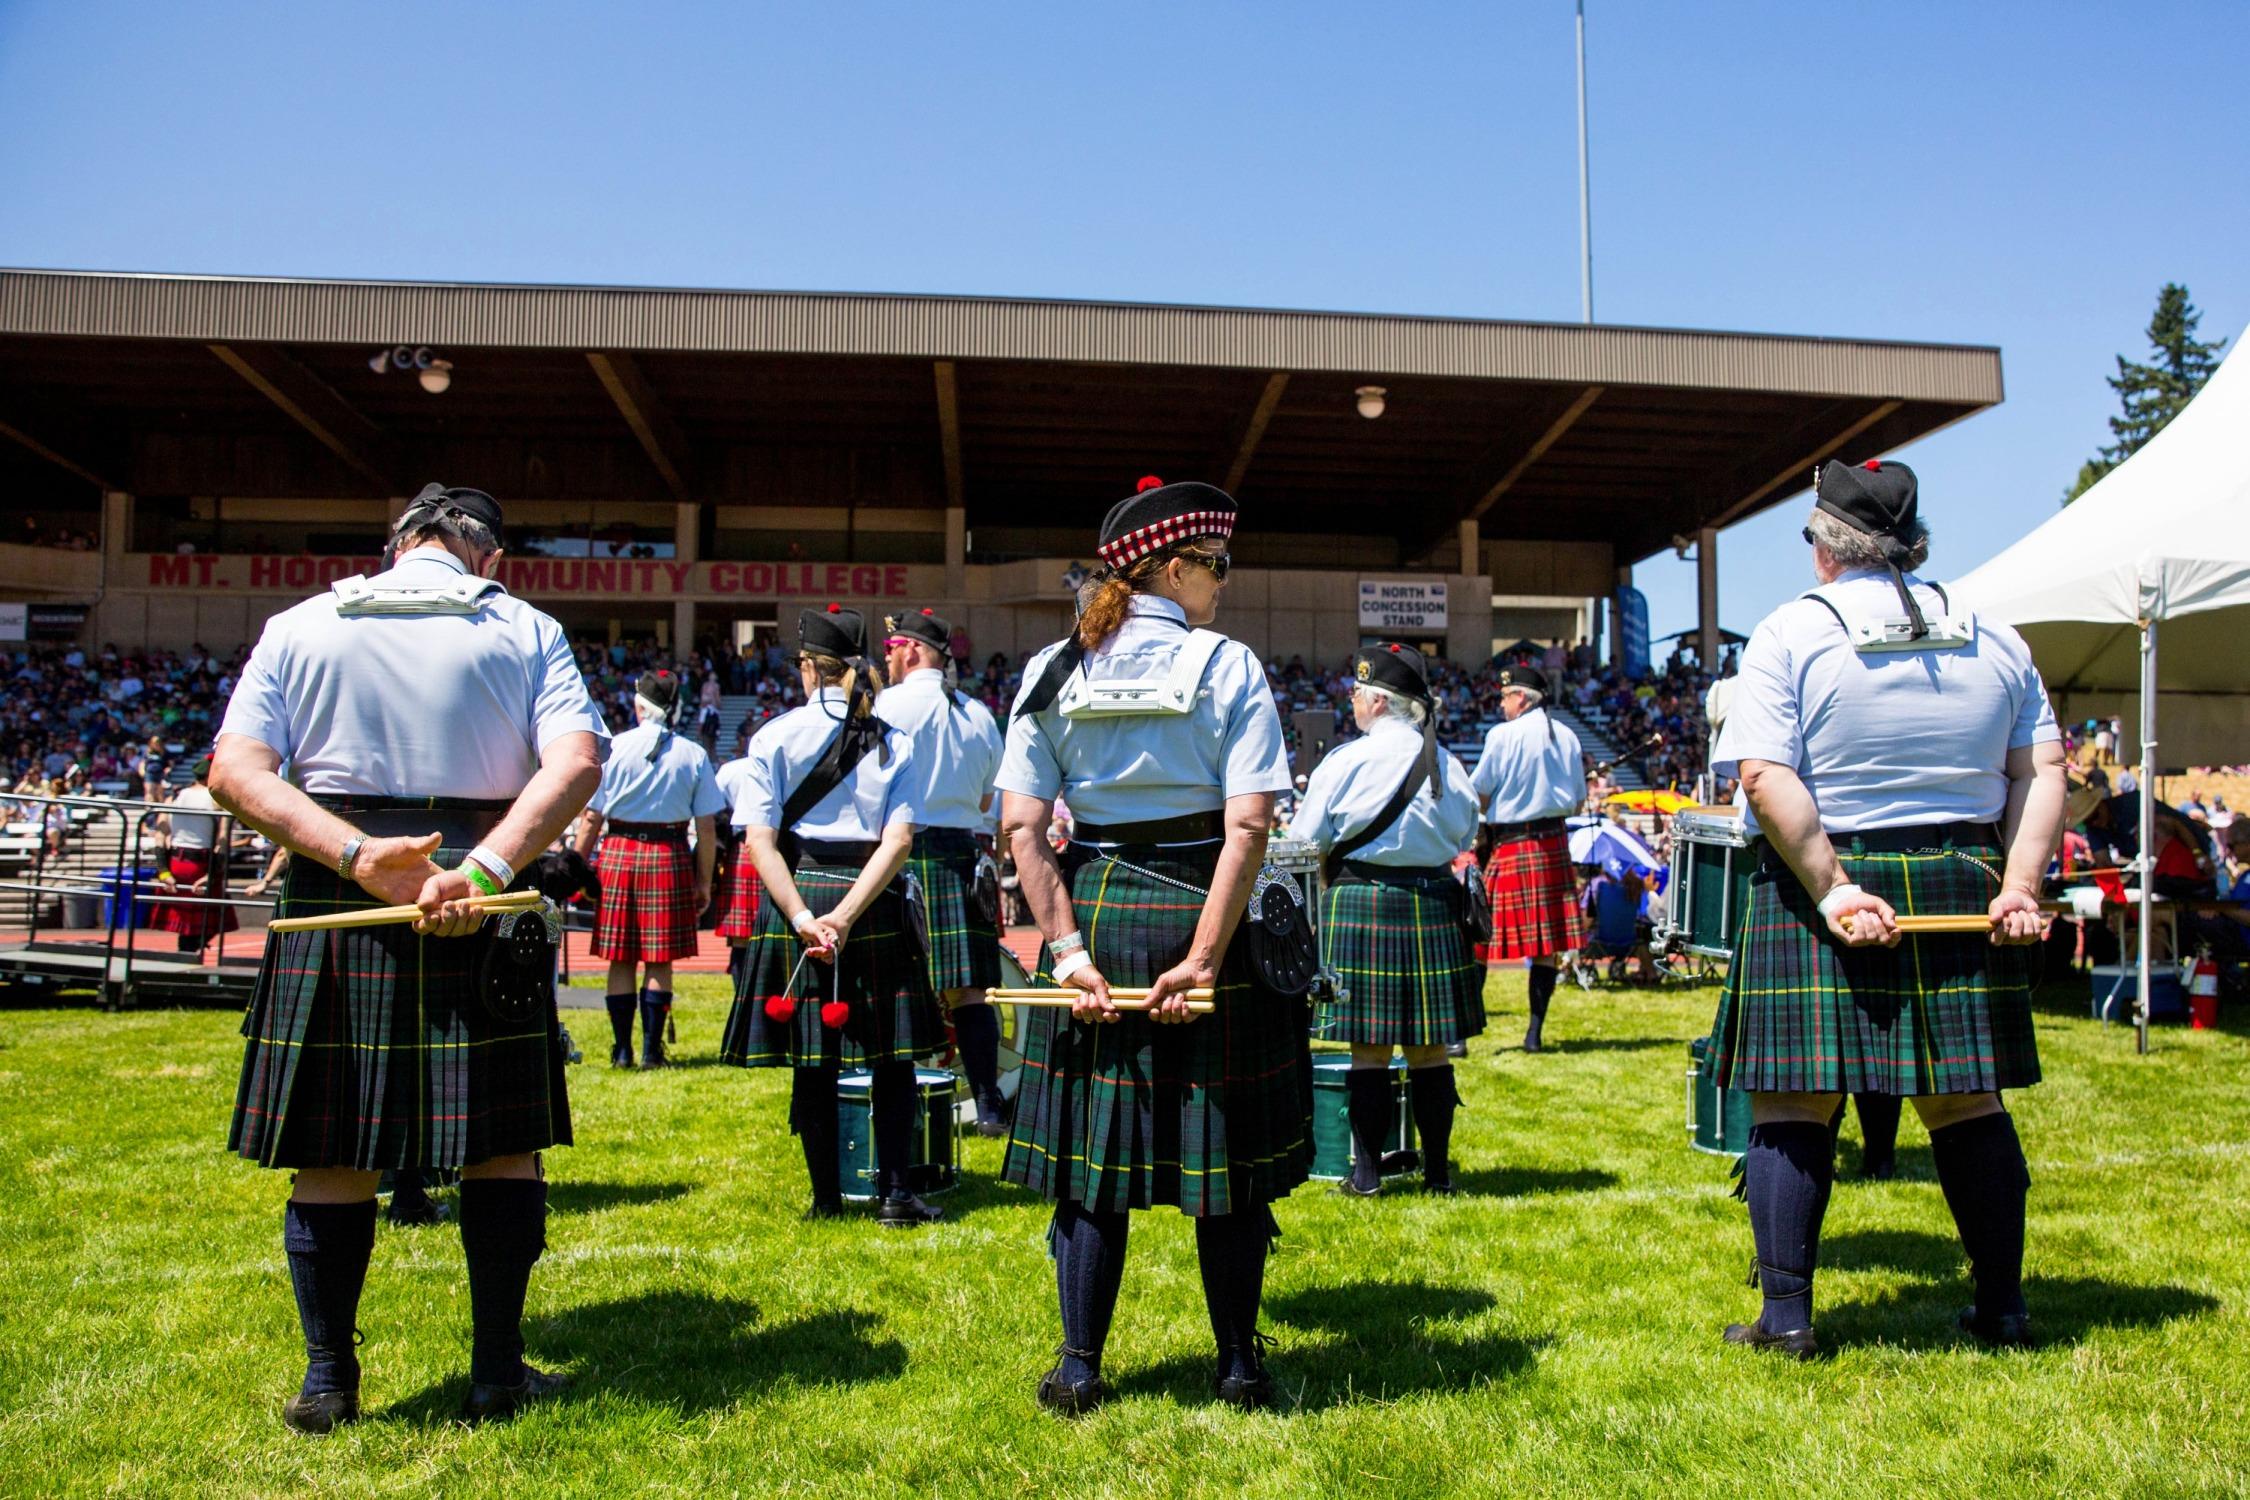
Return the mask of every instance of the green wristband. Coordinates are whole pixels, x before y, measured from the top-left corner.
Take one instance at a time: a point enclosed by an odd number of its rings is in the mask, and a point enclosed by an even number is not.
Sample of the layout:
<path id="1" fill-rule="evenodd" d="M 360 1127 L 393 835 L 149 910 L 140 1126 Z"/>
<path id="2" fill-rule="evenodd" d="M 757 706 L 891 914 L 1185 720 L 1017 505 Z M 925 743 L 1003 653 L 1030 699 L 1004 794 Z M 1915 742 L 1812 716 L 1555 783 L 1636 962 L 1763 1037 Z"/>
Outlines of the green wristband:
<path id="1" fill-rule="evenodd" d="M 460 868 L 465 877 L 486 896 L 497 896 L 502 893 L 499 884 L 479 865 L 470 861 L 464 861 Z"/>

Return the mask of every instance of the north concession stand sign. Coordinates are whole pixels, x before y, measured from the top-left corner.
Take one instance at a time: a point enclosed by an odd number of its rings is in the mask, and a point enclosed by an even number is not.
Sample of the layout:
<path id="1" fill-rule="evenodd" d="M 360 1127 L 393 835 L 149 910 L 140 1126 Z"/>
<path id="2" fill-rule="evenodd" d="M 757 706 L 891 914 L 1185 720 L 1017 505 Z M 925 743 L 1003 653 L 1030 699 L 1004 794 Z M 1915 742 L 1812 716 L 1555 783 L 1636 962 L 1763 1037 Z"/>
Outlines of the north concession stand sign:
<path id="1" fill-rule="evenodd" d="M 1444 631 L 1447 626 L 1447 586 L 1443 581 L 1362 580 L 1359 585 L 1358 621 L 1363 630 L 1385 633 Z"/>

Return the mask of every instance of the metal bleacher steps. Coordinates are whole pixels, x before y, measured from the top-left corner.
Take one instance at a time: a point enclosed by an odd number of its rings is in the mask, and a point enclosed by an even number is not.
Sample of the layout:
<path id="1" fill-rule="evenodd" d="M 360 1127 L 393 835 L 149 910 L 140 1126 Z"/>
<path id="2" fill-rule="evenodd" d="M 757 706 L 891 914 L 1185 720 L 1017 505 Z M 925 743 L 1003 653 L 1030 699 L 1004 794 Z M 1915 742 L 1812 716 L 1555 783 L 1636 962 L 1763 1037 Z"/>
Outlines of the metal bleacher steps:
<path id="1" fill-rule="evenodd" d="M 1549 712 L 1559 722 L 1570 728 L 1577 735 L 1584 750 L 1598 761 L 1612 763 L 1611 775 L 1620 790 L 1642 790 L 1649 784 L 1634 763 L 1619 760 L 1620 750 L 1615 740 L 1602 728 L 1598 727 L 1573 709 L 1557 704 L 1549 704 Z"/>

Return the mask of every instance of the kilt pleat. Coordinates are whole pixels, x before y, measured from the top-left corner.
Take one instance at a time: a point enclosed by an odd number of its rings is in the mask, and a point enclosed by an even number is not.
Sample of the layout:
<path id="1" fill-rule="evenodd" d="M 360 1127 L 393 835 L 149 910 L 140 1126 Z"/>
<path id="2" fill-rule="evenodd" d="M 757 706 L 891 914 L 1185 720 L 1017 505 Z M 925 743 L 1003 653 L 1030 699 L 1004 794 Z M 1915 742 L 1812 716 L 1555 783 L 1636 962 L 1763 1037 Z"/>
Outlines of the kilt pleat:
<path id="1" fill-rule="evenodd" d="M 1031 1010 L 1020 1045 L 1026 1060 L 1002 1176 L 1052 1199 L 1070 1199 L 1102 1212 L 1169 1204 L 1195 1216 L 1223 1214 L 1269 1202 L 1306 1180 L 1311 1164 L 1311 1072 L 1306 1007 L 1256 982 L 1243 941 L 1232 943 L 1217 980 L 1214 1013 L 1182 1025 L 1158 1025 L 1130 1012 L 1110 1024 L 1079 1024 L 1066 1009 Z M 1074 910 L 1095 964 L 1114 985 L 1145 986 L 1185 956 L 1204 901 L 1199 889 L 1209 883 L 1217 848 L 1120 850 L 1114 859 L 1077 846 L 1067 860 Z M 1051 983 L 1051 958 L 1043 949 L 1038 960 L 1039 983 Z"/>
<path id="2" fill-rule="evenodd" d="M 1493 921 L 1492 938 L 1480 956 L 1489 962 L 1554 957 L 1577 948 L 1583 940 L 1584 926 L 1564 832 L 1505 842 L 1494 848 L 1485 871 Z"/>
<path id="3" fill-rule="evenodd" d="M 151 926 L 183 936 L 207 939 L 241 927 L 237 911 L 234 907 L 158 899 L 151 914 Z M 211 851 L 174 849 L 169 856 L 167 867 L 180 894 L 186 895 L 193 882 L 206 878 L 214 866 Z M 208 890 L 203 894 L 210 897 L 215 892 Z"/>
<path id="4" fill-rule="evenodd" d="M 731 860 L 724 884 L 724 901 L 716 931 L 719 936 L 730 939 L 751 937 L 755 931 L 764 888 L 746 846 L 739 846 Z"/>
<path id="5" fill-rule="evenodd" d="M 923 894 L 929 930 L 928 970 L 931 988 L 939 994 L 960 988 L 988 988 L 1000 984 L 998 928 L 978 909 L 973 892 L 979 852 L 974 836 L 966 829 L 932 828 L 917 831 L 907 867 L 916 876 Z"/>
<path id="6" fill-rule="evenodd" d="M 946 1043 L 946 1017 L 928 983 L 926 969 L 904 925 L 904 905 L 895 885 L 878 895 L 850 932 L 835 967 L 812 959 L 798 966 L 805 947 L 783 921 L 775 902 L 762 902 L 722 1038 L 720 1053 L 723 1062 L 744 1067 L 832 1066 L 849 1062 L 909 1062 L 941 1050 Z M 860 871 L 803 861 L 794 875 L 799 894 L 815 916 L 831 911 L 849 891 Z M 778 1023 L 765 1012 L 766 998 L 787 992 L 799 1001 L 791 1021 Z M 849 1006 L 842 1028 L 826 1027 L 819 1012 L 832 995 Z"/>
<path id="7" fill-rule="evenodd" d="M 479 973 L 490 937 L 432 938 L 397 926 L 271 934 L 242 1028 L 246 1046 L 229 1136 L 230 1150 L 268 1167 L 455 1168 L 571 1142 L 572 1134 L 558 1017 L 551 1003 L 526 1021 L 495 1018 L 483 1003 Z M 276 909 L 279 916 L 321 915 L 381 904 L 356 884 L 301 857 L 290 862 Z M 440 850 L 436 862 L 450 869 L 469 851 L 467 842 Z"/>
<path id="8" fill-rule="evenodd" d="M 590 950 L 594 956 L 614 961 L 669 962 L 697 954 L 694 860 L 685 837 L 653 839 L 609 833 L 600 840 L 598 869 L 602 888 Z"/>
<path id="9" fill-rule="evenodd" d="M 1483 997 L 1486 969 L 1475 957 L 1460 924 L 1457 884 L 1449 873 L 1403 870 L 1373 880 L 1347 876 L 1327 888 L 1319 930 L 1325 960 L 1344 982 L 1350 998 L 1322 1008 L 1322 1038 L 1368 1045 L 1421 1046 L 1450 1044 L 1481 1033 L 1485 1026 Z"/>
<path id="10" fill-rule="evenodd" d="M 2029 1086 L 2041 1077 L 2031 1012 L 2029 947 L 1994 947 L 1982 934 L 1909 936 L 1895 949 L 1846 947 L 1831 939 L 1811 897 L 1792 874 L 1762 869 L 1751 878 L 1750 895 L 1712 1033 L 1708 1061 L 1720 1086 L 1780 1092 L 1871 1092 L 1906 1096 L 1980 1092 Z M 1983 913 L 1998 890 L 2002 853 L 1988 846 L 1900 853 L 1850 853 L 1841 835 L 1836 842 L 1846 878 L 1890 903 L 1902 915 Z"/>

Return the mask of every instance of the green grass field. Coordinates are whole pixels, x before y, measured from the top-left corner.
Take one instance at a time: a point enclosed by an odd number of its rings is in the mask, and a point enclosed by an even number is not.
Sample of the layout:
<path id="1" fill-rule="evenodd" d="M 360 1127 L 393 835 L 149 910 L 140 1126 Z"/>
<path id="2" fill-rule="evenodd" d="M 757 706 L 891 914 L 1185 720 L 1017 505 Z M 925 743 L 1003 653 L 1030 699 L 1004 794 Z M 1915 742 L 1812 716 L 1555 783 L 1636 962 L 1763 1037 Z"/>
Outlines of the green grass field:
<path id="1" fill-rule="evenodd" d="M 697 980 L 679 1015 L 686 1067 L 659 1075 L 573 1069 L 579 1147 L 553 1154 L 552 1249 L 532 1283 L 531 1357 L 576 1375 L 575 1393 L 508 1426 L 470 1432 L 447 1421 L 466 1380 L 467 1314 L 456 1230 L 381 1231 L 361 1317 L 367 1422 L 325 1441 L 288 1434 L 276 1415 L 302 1354 L 277 1234 L 285 1183 L 222 1150 L 240 1044 L 231 1013 L 0 1009 L 0 1490 L 10 1494 L 1093 1494 L 2240 1495 L 2250 1486 L 2249 1180 L 2244 1033 L 2163 1031 L 2154 1056 L 2072 1014 L 2082 990 L 2060 991 L 2040 1027 L 2049 1082 L 2015 1100 L 2034 1173 L 2027 1290 L 2046 1342 L 2027 1354 L 1981 1353 L 1950 1330 L 1968 1284 L 1919 1125 L 1908 1115 L 1896 1183 L 1860 1185 L 1848 1126 L 1818 1291 L 1826 1361 L 1799 1367 L 1719 1346 L 1718 1327 L 1753 1310 L 1747 1225 L 1721 1159 L 1690 1152 L 1681 1126 L 1684 1041 L 1706 1027 L 1715 992 L 1562 994 L 1545 1056 L 1521 1054 L 1521 978 L 1494 981 L 1492 1033 L 1462 1070 L 1461 1198 L 1346 1201 L 1311 1183 L 1284 1204 L 1265 1308 L 1287 1411 L 1239 1415 L 1208 1400 L 1208 1341 L 1188 1223 L 1169 1211 L 1141 1217 L 1107 1366 L 1122 1399 L 1070 1426 L 1039 1413 L 1031 1392 L 1058 1339 L 1041 1204 L 995 1182 L 999 1143 L 969 1142 L 970 1177 L 933 1230 L 884 1234 L 863 1220 L 805 1227 L 799 1157 L 784 1124 L 786 1078 L 711 1065 L 722 1012 L 717 980 Z M 569 1013 L 592 1057 L 600 1013 Z"/>

